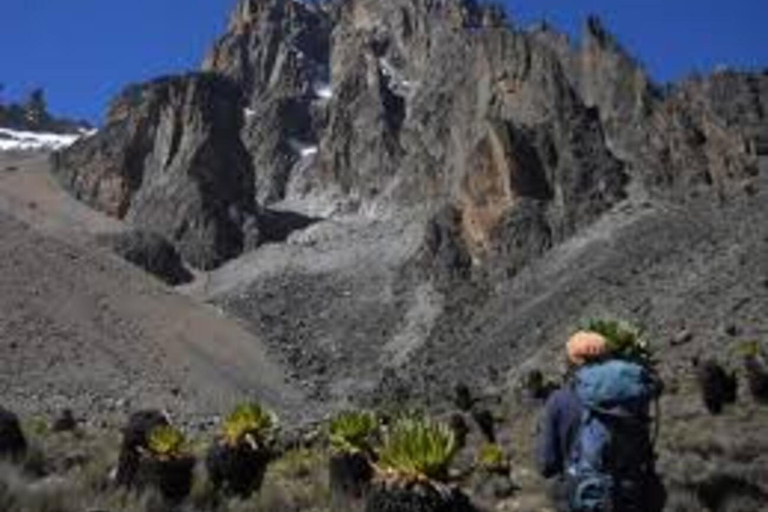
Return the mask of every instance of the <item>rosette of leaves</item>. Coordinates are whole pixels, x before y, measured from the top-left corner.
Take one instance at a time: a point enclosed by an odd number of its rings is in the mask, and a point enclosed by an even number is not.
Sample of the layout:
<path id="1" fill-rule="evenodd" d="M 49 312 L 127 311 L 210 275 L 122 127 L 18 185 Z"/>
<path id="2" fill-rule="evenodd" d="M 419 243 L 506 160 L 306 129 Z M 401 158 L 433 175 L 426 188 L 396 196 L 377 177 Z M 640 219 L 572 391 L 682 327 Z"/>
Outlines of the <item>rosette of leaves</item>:
<path id="1" fill-rule="evenodd" d="M 378 451 L 378 467 L 386 474 L 402 480 L 419 482 L 442 481 L 447 478 L 449 467 L 458 449 L 458 444 L 453 430 L 448 425 L 422 418 L 404 418 L 397 421 L 385 432 L 382 445 Z"/>
<path id="2" fill-rule="evenodd" d="M 188 448 L 186 438 L 180 430 L 170 425 L 165 425 L 154 428 L 150 433 L 148 440 L 148 450 L 153 456 L 163 460 L 168 460 L 179 457 L 185 454 L 185 450 Z"/>
<path id="3" fill-rule="evenodd" d="M 140 450 L 141 456 L 137 477 L 138 488 L 152 487 L 158 490 L 160 494 L 167 502 L 179 502 L 188 496 L 192 485 L 193 473 L 196 460 L 183 433 L 178 429 L 170 425 L 159 425 L 151 430 L 148 435 L 146 448 Z"/>
<path id="4" fill-rule="evenodd" d="M 328 437 L 332 448 L 337 452 L 352 453 L 371 453 L 371 443 L 378 431 L 380 423 L 377 417 L 374 413 L 366 411 L 347 411 L 339 414 L 330 420 L 328 427 Z"/>
<path id="5" fill-rule="evenodd" d="M 345 411 L 332 418 L 327 425 L 327 434 L 332 450 L 329 460 L 329 477 L 333 510 L 351 511 L 360 509 L 364 498 L 368 491 L 373 474 L 371 459 L 373 455 L 371 445 L 378 432 L 380 423 L 376 414 L 366 411 Z"/>
<path id="6" fill-rule="evenodd" d="M 652 364 L 652 355 L 648 341 L 644 338 L 642 330 L 628 322 L 621 320 L 600 318 L 602 319 L 590 319 L 583 323 L 582 329 L 602 335 L 607 341 L 609 351 L 612 355 L 641 362 L 645 364 Z"/>
<path id="7" fill-rule="evenodd" d="M 484 443 L 479 449 L 476 458 L 475 466 L 484 472 L 498 474 L 508 474 L 510 470 L 510 463 L 509 458 L 501 446 L 496 443 Z"/>
<path id="8" fill-rule="evenodd" d="M 220 439 L 211 445 L 206 456 L 206 466 L 210 481 L 215 491 L 244 498 L 248 497 L 260 487 L 266 468 L 272 457 L 274 439 L 277 429 L 277 419 L 273 413 L 257 403 L 245 403 L 237 406 L 224 420 Z"/>
<path id="9" fill-rule="evenodd" d="M 391 510 L 416 510 L 426 512 L 457 511 L 472 510 L 467 497 L 455 487 L 449 486 L 449 468 L 458 450 L 458 444 L 453 429 L 448 425 L 425 418 L 413 417 L 396 420 L 384 433 L 382 443 L 377 452 L 378 459 L 376 463 L 378 479 L 367 500 L 366 512 L 381 512 Z"/>
<path id="10" fill-rule="evenodd" d="M 250 444 L 254 447 L 265 447 L 271 443 L 277 426 L 275 415 L 257 403 L 239 404 L 224 421 L 223 430 L 223 437 L 228 446 L 236 446 L 244 442 Z"/>

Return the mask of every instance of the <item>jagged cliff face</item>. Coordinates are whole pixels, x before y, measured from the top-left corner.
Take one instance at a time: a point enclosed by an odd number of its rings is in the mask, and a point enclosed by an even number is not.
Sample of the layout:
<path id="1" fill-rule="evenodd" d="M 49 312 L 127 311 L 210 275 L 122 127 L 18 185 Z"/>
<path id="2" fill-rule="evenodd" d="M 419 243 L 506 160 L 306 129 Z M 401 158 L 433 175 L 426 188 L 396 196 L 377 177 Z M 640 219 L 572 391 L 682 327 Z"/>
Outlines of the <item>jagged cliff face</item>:
<path id="1" fill-rule="evenodd" d="M 216 43 L 203 64 L 203 70 L 219 73 L 238 83 L 242 91 L 245 120 L 242 137 L 257 171 L 255 175 L 255 196 L 261 203 L 270 203 L 284 198 L 294 168 L 312 154 L 317 145 L 319 125 L 323 123 L 322 103 L 330 90 L 328 65 L 331 26 L 329 14 L 319 7 L 305 3 L 281 0 L 242 0 L 237 6 L 231 18 L 228 32 Z"/>
<path id="2" fill-rule="evenodd" d="M 233 83 L 213 75 L 194 74 L 158 80 L 149 84 L 129 87 L 113 103 L 107 117 L 107 126 L 93 137 L 85 138 L 54 158 L 54 171 L 61 183 L 77 197 L 96 209 L 125 220 L 136 227 L 157 232 L 175 243 L 186 260 L 199 268 L 212 268 L 240 253 L 250 235 L 248 225 L 254 213 L 253 173 L 248 156 L 238 136 L 242 121 L 239 94 Z"/>
<path id="3" fill-rule="evenodd" d="M 465 0 L 341 0 L 314 4 L 290 0 L 241 0 L 232 15 L 227 33 L 216 43 L 202 65 L 204 71 L 224 76 L 241 90 L 239 99 L 227 99 L 231 118 L 245 117 L 240 134 L 253 171 L 238 160 L 235 181 L 250 189 L 249 198 L 218 197 L 217 201 L 246 211 L 253 202 L 268 207 L 277 204 L 323 218 L 343 211 L 381 215 L 410 210 L 424 220 L 454 210 L 456 240 L 479 265 L 517 245 L 510 272 L 591 222 L 626 195 L 626 185 L 633 180 L 651 193 L 682 199 L 713 193 L 722 200 L 749 188 L 756 171 L 754 154 L 766 148 L 763 122 L 766 77 L 727 75 L 690 81 L 663 93 L 596 18 L 586 22 L 582 46 L 575 49 L 567 38 L 546 27 L 524 32 L 508 25 L 500 9 Z M 79 195 L 109 213 L 144 222 L 146 202 L 132 193 L 144 182 L 135 162 L 144 159 L 161 119 L 154 112 L 166 108 L 170 125 L 186 127 L 185 116 L 165 99 L 118 105 L 110 116 L 112 133 L 128 118 L 137 120 L 111 139 L 130 141 L 96 157 L 107 160 L 98 172 L 75 170 L 62 173 L 78 176 L 67 180 Z M 228 240 L 238 229 L 205 229 L 204 239 Z M 221 255 L 204 257 L 204 266 L 216 265 L 239 251 L 227 248 Z M 156 140 L 159 152 L 173 151 L 171 135 Z M 234 123 L 225 128 L 214 127 L 207 131 L 232 138 Z M 181 220 L 165 231 L 180 241 Z M 535 251 L 524 240 L 537 239 Z M 222 244 L 243 247 L 240 241 Z"/>
<path id="4" fill-rule="evenodd" d="M 249 99 L 249 119 L 242 135 L 253 157 L 256 176 L 256 196 L 261 202 L 302 201 L 326 215 L 335 211 L 364 211 L 379 214 L 402 209 L 419 209 L 425 218 L 448 207 L 457 209 L 461 240 L 477 260 L 493 252 L 498 243 L 509 244 L 502 233 L 517 232 L 513 220 L 521 209 L 536 219 L 537 238 L 559 241 L 624 196 L 625 166 L 608 151 L 599 117 L 582 100 L 553 51 L 530 36 L 509 29 L 500 10 L 465 1 L 406 1 L 384 2 L 353 0 L 312 7 L 288 1 L 241 2 L 232 19 L 229 33 L 219 41 L 204 65 L 239 81 Z M 277 62 L 294 62 L 285 81 L 285 67 Z M 300 45 L 311 39 L 311 50 Z"/>
<path id="5" fill-rule="evenodd" d="M 685 84 L 663 93 L 596 18 L 585 23 L 582 48 L 574 48 L 567 38 L 545 27 L 525 33 L 510 27 L 500 10 L 465 0 L 384 2 L 352 0 L 313 5 L 283 0 L 259 1 L 242 1 L 234 11 L 228 33 L 215 46 L 203 66 L 237 80 L 245 93 L 248 116 L 242 136 L 253 159 L 257 200 L 268 205 L 286 200 L 323 215 L 341 211 L 361 211 L 379 214 L 414 207 L 429 216 L 448 207 L 456 210 L 460 241 L 479 261 L 500 246 L 518 243 L 504 238 L 518 232 L 513 219 L 523 211 L 547 246 L 562 240 L 625 196 L 624 186 L 633 178 L 654 193 L 683 199 L 713 193 L 721 198 L 740 193 L 754 175 L 759 133 L 730 129 L 734 125 L 746 126 L 750 121 L 734 120 L 734 112 L 760 84 L 743 84 L 742 100 L 716 93 L 741 81 L 721 77 Z M 533 191 L 515 186 L 520 160 L 525 160 L 525 171 L 542 184 Z"/>
<path id="6" fill-rule="evenodd" d="M 765 97 L 766 77 L 745 73 L 725 72 L 703 79 L 691 79 L 663 91 L 655 85 L 637 62 L 603 26 L 597 18 L 590 18 L 584 26 L 581 48 L 573 48 L 566 37 L 546 27 L 535 30 L 533 37 L 553 50 L 557 54 L 571 84 L 579 93 L 587 105 L 598 109 L 609 147 L 616 155 L 634 168 L 633 175 L 653 193 L 682 200 L 712 193 L 721 198 L 732 197 L 748 189 L 757 171 L 756 158 L 764 139 L 764 111 L 761 103 Z"/>

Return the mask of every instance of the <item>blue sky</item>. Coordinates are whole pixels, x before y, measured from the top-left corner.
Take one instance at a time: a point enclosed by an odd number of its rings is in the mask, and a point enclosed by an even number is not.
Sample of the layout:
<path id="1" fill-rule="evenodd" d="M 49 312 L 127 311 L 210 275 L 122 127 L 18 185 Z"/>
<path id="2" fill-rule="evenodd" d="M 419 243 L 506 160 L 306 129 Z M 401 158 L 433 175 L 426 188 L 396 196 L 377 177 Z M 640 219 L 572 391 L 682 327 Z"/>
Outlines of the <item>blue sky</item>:
<path id="1" fill-rule="evenodd" d="M 54 112 L 98 122 L 108 101 L 124 84 L 197 67 L 208 47 L 223 30 L 234 0 L 24 0 L 2 0 L 0 7 L 0 83 L 6 84 L 3 99 L 17 99 L 36 86 L 45 87 L 50 107 Z M 720 64 L 742 67 L 768 67 L 768 0 L 531 0 L 506 0 L 514 18 L 522 25 L 543 18 L 576 35 L 586 15 L 596 12 L 628 48 L 644 63 L 658 81 L 676 79 L 694 70 L 707 71 Z"/>

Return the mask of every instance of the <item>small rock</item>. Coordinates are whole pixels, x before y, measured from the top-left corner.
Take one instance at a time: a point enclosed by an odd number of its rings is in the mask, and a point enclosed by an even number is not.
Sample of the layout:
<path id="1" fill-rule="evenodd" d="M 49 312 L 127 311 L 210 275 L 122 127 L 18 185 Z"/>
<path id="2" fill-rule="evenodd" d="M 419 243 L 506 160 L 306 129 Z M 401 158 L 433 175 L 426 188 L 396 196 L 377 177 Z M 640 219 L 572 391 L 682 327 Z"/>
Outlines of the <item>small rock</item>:
<path id="1" fill-rule="evenodd" d="M 458 383 L 454 388 L 453 404 L 461 411 L 469 411 L 472 407 L 473 402 L 469 388 L 466 384 L 462 383 Z"/>
<path id="2" fill-rule="evenodd" d="M 52 428 L 53 432 L 71 432 L 77 428 L 77 421 L 74 416 L 73 412 L 69 409 L 64 409 L 62 412 L 60 417 L 56 419 Z"/>
<path id="3" fill-rule="evenodd" d="M 452 414 L 449 420 L 449 424 L 451 428 L 454 432 L 459 446 L 464 446 L 466 442 L 466 438 L 470 430 L 462 414 L 456 413 Z"/>
<path id="4" fill-rule="evenodd" d="M 169 285 L 174 286 L 188 283 L 193 279 L 193 275 L 186 269 L 176 247 L 164 237 L 154 232 L 142 230 L 135 230 L 114 234 L 110 234 L 99 237 L 99 242 L 130 263 L 152 274 Z"/>
<path id="5" fill-rule="evenodd" d="M 693 333 L 687 329 L 683 329 L 675 334 L 670 341 L 671 346 L 678 346 L 686 344 L 693 340 Z"/>
<path id="6" fill-rule="evenodd" d="M 7 458 L 16 459 L 22 456 L 26 453 L 27 447 L 26 439 L 22 431 L 18 416 L 6 409 L 0 406 L 0 458 Z"/>
<path id="7" fill-rule="evenodd" d="M 729 324 L 725 326 L 724 331 L 728 336 L 734 337 L 739 335 L 740 331 L 739 327 L 735 324 Z"/>
<path id="8" fill-rule="evenodd" d="M 489 475 L 483 475 L 481 479 L 477 479 L 474 485 L 473 493 L 486 501 L 494 501 L 503 499 L 507 499 L 513 496 L 518 488 L 508 475 L 492 474 Z"/>
<path id="9" fill-rule="evenodd" d="M 486 409 L 472 411 L 472 417 L 475 423 L 485 438 L 489 442 L 495 442 L 495 421 L 492 413 Z"/>

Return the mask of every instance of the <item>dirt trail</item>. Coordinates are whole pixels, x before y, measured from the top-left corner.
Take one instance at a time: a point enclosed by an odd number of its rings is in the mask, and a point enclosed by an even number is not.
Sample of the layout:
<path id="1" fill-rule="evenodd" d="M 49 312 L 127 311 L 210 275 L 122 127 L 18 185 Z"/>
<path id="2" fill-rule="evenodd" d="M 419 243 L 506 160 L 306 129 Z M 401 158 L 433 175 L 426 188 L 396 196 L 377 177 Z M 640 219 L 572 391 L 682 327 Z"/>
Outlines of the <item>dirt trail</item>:
<path id="1" fill-rule="evenodd" d="M 187 417 L 214 415 L 246 396 L 260 397 L 289 414 L 304 412 L 303 395 L 284 382 L 282 368 L 270 360 L 260 340 L 214 307 L 202 304 L 172 290 L 92 243 L 92 234 L 122 229 L 121 224 L 92 211 L 65 195 L 46 172 L 44 156 L 0 158 L 0 355 L 0 391 L 4 404 L 28 413 L 52 412 L 62 407 L 74 407 L 80 414 L 121 413 L 136 407 L 161 406 Z"/>

